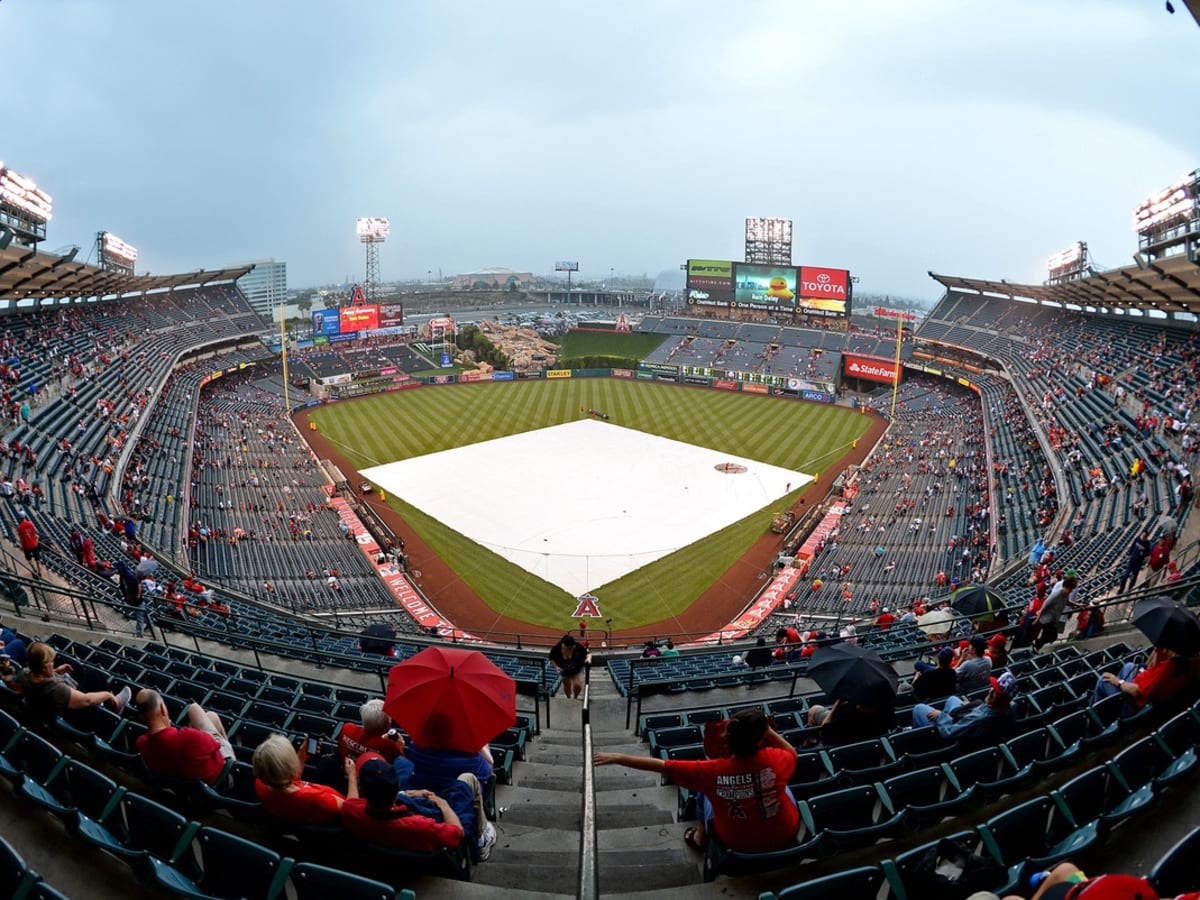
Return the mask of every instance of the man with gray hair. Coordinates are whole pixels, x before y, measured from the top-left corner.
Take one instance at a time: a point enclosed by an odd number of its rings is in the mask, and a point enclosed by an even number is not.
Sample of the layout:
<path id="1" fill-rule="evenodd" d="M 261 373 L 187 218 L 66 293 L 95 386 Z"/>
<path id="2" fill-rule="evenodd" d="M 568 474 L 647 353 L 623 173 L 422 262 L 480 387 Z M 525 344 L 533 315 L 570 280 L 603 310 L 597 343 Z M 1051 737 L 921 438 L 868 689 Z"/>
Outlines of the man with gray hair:
<path id="1" fill-rule="evenodd" d="M 405 743 L 398 731 L 393 734 L 394 729 L 392 720 L 384 710 L 382 699 L 371 699 L 360 707 L 361 725 L 347 722 L 343 724 L 338 736 L 338 748 L 342 760 L 355 760 L 364 753 L 373 752 L 380 754 L 389 764 L 404 753 Z"/>

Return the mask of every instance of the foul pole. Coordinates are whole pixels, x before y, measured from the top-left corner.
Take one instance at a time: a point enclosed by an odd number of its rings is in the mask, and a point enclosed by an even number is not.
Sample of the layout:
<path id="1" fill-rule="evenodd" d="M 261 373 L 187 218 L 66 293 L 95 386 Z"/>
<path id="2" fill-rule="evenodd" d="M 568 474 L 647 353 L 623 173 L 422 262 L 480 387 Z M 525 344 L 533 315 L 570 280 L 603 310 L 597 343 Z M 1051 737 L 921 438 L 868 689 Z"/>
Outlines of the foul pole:
<path id="1" fill-rule="evenodd" d="M 282 367 L 285 407 L 285 413 L 290 415 L 290 410 L 289 387 L 290 383 L 289 379 L 284 315 L 285 311 L 283 303 L 281 303 L 279 309 Z"/>

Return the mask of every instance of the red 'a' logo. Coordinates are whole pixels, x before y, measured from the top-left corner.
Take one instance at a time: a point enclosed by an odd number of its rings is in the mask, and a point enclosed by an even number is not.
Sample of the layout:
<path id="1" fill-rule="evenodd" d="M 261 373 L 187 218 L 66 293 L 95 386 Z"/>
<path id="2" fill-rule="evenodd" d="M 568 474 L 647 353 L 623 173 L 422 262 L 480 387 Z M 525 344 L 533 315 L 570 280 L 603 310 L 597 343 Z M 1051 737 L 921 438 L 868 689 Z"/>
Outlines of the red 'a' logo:
<path id="1" fill-rule="evenodd" d="M 598 598 L 590 594 L 586 594 L 578 598 L 578 604 L 571 618 L 589 617 L 592 618 L 600 618 L 601 614 L 598 605 Z"/>

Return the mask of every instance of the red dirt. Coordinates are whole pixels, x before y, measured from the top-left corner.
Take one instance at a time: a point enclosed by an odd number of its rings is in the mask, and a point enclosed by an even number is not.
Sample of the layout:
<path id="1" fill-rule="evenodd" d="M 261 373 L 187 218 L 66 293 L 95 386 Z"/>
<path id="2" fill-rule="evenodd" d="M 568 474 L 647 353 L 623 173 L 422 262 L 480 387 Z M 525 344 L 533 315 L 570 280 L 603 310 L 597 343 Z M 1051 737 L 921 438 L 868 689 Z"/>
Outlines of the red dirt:
<path id="1" fill-rule="evenodd" d="M 396 534 L 403 537 L 411 568 L 422 573 L 417 585 L 432 605 L 459 628 L 482 637 L 498 632 L 523 635 L 521 639 L 558 638 L 563 630 L 505 617 L 493 611 L 403 520 L 401 516 L 375 493 L 362 498 Z M 725 626 L 743 610 L 769 577 L 773 561 L 781 546 L 782 536 L 768 532 L 769 522 L 764 518 L 764 535 L 687 609 L 672 618 L 626 630 L 617 629 L 612 634 L 623 642 L 635 642 L 638 638 L 709 634 Z M 812 483 L 791 508 L 799 514 L 825 497 L 830 481 L 847 466 L 860 463 L 886 430 L 886 420 L 871 414 L 871 427 L 858 441 L 858 445 L 821 473 L 820 481 Z M 318 431 L 310 430 L 308 410 L 294 414 L 293 422 L 320 459 L 330 459 L 354 486 L 364 481 L 352 464 Z"/>

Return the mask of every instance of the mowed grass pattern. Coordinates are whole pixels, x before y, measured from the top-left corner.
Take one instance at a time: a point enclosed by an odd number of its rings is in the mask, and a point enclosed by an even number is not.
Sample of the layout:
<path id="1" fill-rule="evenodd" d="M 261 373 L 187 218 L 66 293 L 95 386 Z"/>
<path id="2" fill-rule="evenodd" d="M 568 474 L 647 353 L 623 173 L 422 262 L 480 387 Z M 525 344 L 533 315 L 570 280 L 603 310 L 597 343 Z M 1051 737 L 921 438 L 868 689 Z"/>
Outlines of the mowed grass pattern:
<path id="1" fill-rule="evenodd" d="M 679 336 L 666 336 L 659 334 L 571 331 L 561 337 L 559 354 L 560 358 L 566 358 L 590 356 L 605 356 L 635 359 L 643 359 L 667 340 L 677 341 Z"/>
<path id="2" fill-rule="evenodd" d="M 808 473 L 820 472 L 843 455 L 870 426 L 869 418 L 846 408 L 723 391 L 603 378 L 427 387 L 331 405 L 311 412 L 321 431 L 357 468 L 362 468 L 578 420 L 581 408 L 606 411 L 615 424 Z M 671 618 L 689 606 L 768 530 L 773 509 L 769 507 L 596 591 L 604 616 L 614 618 L 614 627 L 629 628 Z M 569 627 L 574 598 L 489 551 L 390 494 L 386 500 L 498 615 L 551 627 Z M 440 591 L 427 590 L 430 600 L 453 620 L 454 608 L 438 602 Z M 478 503 L 488 503 L 487 483 L 479 485 Z M 554 497 L 546 496 L 547 515 L 554 514 Z M 613 461 L 613 478 L 620 479 L 621 462 Z M 496 479 L 514 476 L 499 470 Z"/>

